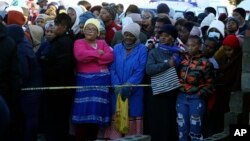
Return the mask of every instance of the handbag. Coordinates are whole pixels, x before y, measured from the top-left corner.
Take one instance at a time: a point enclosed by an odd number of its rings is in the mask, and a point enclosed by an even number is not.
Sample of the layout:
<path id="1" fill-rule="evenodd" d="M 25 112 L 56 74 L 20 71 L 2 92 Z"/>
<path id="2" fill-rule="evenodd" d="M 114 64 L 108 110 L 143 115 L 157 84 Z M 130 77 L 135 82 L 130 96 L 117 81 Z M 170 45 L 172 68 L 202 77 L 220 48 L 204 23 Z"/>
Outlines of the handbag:
<path id="1" fill-rule="evenodd" d="M 181 85 L 175 68 L 176 67 L 172 67 L 163 72 L 151 77 L 151 85 L 153 93 L 153 95 L 157 95 L 158 94 L 168 92 L 177 89 L 182 86 Z"/>
<path id="2" fill-rule="evenodd" d="M 116 103 L 115 120 L 115 126 L 118 131 L 122 134 L 127 134 L 129 130 L 129 125 L 128 108 L 128 99 L 127 97 L 125 101 L 122 100 L 121 95 L 122 94 L 118 94 L 117 97 Z"/>

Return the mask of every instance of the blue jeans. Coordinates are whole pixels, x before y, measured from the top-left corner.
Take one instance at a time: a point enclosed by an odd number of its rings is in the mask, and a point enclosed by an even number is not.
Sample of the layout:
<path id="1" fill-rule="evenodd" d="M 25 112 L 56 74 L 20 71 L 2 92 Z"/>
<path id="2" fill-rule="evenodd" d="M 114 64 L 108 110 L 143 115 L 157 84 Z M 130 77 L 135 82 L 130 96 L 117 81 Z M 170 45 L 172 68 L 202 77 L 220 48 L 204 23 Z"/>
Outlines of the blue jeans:
<path id="1" fill-rule="evenodd" d="M 188 136 L 190 136 L 192 141 L 199 141 L 203 139 L 202 132 L 202 121 L 205 110 L 205 104 L 204 100 L 200 98 L 201 97 L 195 94 L 189 95 L 188 95 L 184 93 L 179 93 L 177 97 L 176 108 L 177 114 L 177 118 L 179 137 L 179 141 L 186 141 L 188 140 Z"/>

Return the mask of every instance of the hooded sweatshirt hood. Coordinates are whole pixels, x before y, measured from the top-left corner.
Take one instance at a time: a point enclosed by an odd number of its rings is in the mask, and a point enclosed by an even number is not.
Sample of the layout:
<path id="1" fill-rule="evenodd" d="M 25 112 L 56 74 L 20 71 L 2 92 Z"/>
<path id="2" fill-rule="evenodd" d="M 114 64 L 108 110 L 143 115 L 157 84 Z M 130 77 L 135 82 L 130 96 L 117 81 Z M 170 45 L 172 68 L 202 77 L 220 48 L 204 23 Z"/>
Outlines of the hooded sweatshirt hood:
<path id="1" fill-rule="evenodd" d="M 15 42 L 15 43 L 19 43 L 23 41 L 24 39 L 24 35 L 25 37 L 24 32 L 21 26 L 14 24 L 11 25 L 9 25 L 7 26 L 8 34 Z"/>
<path id="2" fill-rule="evenodd" d="M 38 49 L 41 43 L 42 38 L 44 34 L 43 30 L 40 26 L 34 25 L 30 25 L 28 26 L 30 34 L 30 35 L 32 39 L 33 43 L 33 50 L 36 52 Z"/>
<path id="3" fill-rule="evenodd" d="M 207 31 L 207 35 L 208 33 L 211 28 L 215 28 L 220 32 L 224 39 L 225 35 L 225 32 L 224 31 L 225 27 L 224 23 L 218 20 L 213 20 L 209 27 Z"/>
<path id="4" fill-rule="evenodd" d="M 84 12 L 80 6 L 71 6 L 73 7 L 69 7 L 67 10 L 67 12 L 69 8 L 75 9 L 74 10 L 76 14 L 76 18 L 75 22 L 74 22 L 72 27 L 71 28 L 73 31 L 75 35 L 79 33 L 80 30 L 79 25 L 79 18 L 81 14 L 85 12 L 85 10 Z"/>
<path id="5" fill-rule="evenodd" d="M 13 24 L 19 24 L 17 25 L 23 26 L 25 24 L 26 20 L 23 14 L 24 13 L 22 13 L 18 11 L 9 11 L 7 17 L 7 23 L 8 25 Z"/>

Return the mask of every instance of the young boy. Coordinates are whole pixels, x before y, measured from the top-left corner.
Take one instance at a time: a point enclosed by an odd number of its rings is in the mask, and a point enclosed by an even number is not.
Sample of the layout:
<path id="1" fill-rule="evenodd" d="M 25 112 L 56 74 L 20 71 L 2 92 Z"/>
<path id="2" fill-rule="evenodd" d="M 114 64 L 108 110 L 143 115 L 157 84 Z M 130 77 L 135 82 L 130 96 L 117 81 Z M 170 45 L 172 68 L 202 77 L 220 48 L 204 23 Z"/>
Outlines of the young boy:
<path id="1" fill-rule="evenodd" d="M 180 78 L 180 82 L 182 86 L 178 95 L 177 98 L 176 108 L 177 112 L 177 119 L 179 135 L 179 141 L 186 141 L 189 135 L 193 141 L 199 140 L 203 140 L 202 131 L 203 121 L 203 117 L 205 110 L 205 102 L 204 98 L 208 97 L 212 92 L 214 88 L 214 71 L 212 66 L 208 60 L 200 54 L 200 48 L 202 44 L 200 37 L 196 36 L 190 36 L 187 41 L 188 49 L 188 53 L 184 56 L 182 61 L 181 61 L 179 73 Z"/>

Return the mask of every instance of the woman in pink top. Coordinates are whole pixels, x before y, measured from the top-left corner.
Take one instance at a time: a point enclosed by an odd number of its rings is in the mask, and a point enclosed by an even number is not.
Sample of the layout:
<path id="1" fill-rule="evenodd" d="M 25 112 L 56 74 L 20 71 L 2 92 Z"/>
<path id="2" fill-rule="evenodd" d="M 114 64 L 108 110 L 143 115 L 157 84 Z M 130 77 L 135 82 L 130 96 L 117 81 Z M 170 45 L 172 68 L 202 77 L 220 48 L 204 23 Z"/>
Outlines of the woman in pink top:
<path id="1" fill-rule="evenodd" d="M 96 139 L 97 133 L 100 126 L 104 126 L 109 124 L 111 119 L 110 102 L 109 88 L 104 86 L 110 85 L 110 75 L 108 67 L 113 60 L 113 53 L 112 49 L 108 46 L 104 40 L 96 40 L 100 33 L 100 22 L 96 19 L 92 18 L 87 20 L 84 26 L 83 31 L 85 38 L 83 39 L 76 40 L 74 44 L 74 55 L 77 61 L 77 86 L 91 86 L 77 89 L 74 101 L 72 117 L 72 121 L 75 126 L 75 132 L 77 141 L 90 140 Z"/>

